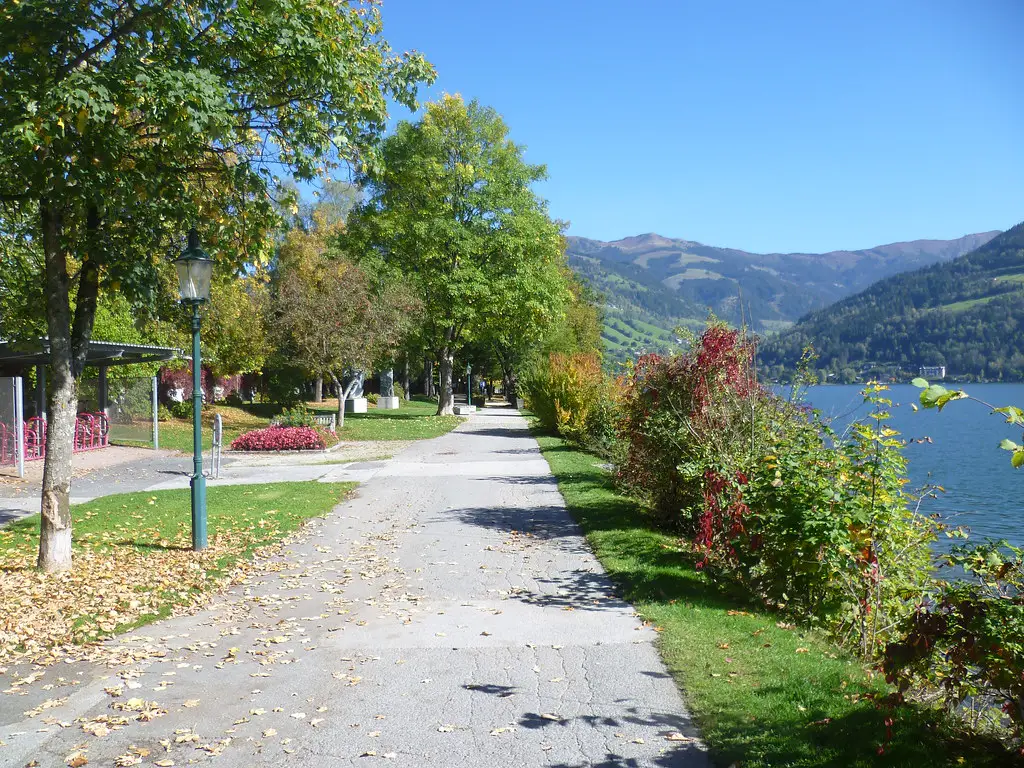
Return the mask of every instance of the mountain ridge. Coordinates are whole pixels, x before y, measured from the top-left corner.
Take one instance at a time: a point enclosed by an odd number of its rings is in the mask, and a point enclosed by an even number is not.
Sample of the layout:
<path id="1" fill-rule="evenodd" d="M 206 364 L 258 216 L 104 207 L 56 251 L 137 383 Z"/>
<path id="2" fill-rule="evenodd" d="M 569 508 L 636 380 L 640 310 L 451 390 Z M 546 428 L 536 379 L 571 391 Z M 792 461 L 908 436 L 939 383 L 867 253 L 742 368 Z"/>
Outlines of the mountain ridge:
<path id="1" fill-rule="evenodd" d="M 956 258 L 990 241 L 999 231 L 969 234 L 952 240 L 922 239 L 885 244 L 858 250 L 836 250 L 823 253 L 778 253 L 760 254 L 647 232 L 608 242 L 570 235 L 566 238 L 568 263 L 606 298 L 609 317 L 619 321 L 619 334 L 606 333 L 606 342 L 614 356 L 623 357 L 645 349 L 658 349 L 675 326 L 700 324 L 710 312 L 733 324 L 745 324 L 760 333 L 782 330 L 805 315 L 864 289 L 879 279 L 922 266 Z M 664 333 L 650 334 L 641 326 L 657 327 Z"/>
<path id="2" fill-rule="evenodd" d="M 873 374 L 900 377 L 916 375 L 920 366 L 946 367 L 949 377 L 1000 380 L 1024 380 L 1024 222 L 1007 230 L 964 256 L 885 278 L 864 290 L 808 315 L 776 338 L 767 339 L 761 350 L 761 361 L 773 378 L 781 378 L 791 372 L 807 344 L 814 346 L 819 367 L 839 380 L 846 381 Z"/>

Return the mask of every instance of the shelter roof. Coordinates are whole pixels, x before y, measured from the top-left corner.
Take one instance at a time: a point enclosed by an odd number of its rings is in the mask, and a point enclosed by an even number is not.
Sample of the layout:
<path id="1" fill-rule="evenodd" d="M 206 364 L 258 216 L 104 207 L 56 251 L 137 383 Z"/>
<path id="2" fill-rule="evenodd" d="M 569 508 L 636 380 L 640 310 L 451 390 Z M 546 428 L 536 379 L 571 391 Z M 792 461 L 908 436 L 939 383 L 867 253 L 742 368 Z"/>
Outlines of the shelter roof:
<path id="1" fill-rule="evenodd" d="M 177 357 L 181 351 L 175 348 L 98 340 L 92 339 L 89 344 L 86 354 L 86 366 L 107 366 L 166 361 Z M 0 340 L 0 367 L 11 368 L 20 368 L 49 363 L 49 340 L 45 338 L 35 340 L 12 342 Z"/>

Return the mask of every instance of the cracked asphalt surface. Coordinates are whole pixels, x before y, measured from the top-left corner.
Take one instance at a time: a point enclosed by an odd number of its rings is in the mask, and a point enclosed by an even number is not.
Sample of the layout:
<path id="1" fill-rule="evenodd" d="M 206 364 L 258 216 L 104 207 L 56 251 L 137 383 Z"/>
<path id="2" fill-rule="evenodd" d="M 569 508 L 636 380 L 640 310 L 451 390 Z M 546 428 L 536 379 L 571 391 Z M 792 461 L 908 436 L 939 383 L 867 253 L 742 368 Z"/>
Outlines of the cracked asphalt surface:
<path id="1" fill-rule="evenodd" d="M 0 673 L 0 766 L 66 766 L 78 755 L 92 765 L 332 766 L 387 764 L 406 766 L 674 766 L 700 768 L 710 765 L 699 736 L 654 646 L 656 635 L 619 599 L 565 509 L 562 497 L 522 417 L 512 410 L 487 409 L 444 437 L 415 443 L 390 461 L 376 463 L 354 496 L 309 526 L 244 583 L 229 590 L 204 611 L 148 625 L 96 650 L 92 658 L 40 668 L 13 666 Z"/>

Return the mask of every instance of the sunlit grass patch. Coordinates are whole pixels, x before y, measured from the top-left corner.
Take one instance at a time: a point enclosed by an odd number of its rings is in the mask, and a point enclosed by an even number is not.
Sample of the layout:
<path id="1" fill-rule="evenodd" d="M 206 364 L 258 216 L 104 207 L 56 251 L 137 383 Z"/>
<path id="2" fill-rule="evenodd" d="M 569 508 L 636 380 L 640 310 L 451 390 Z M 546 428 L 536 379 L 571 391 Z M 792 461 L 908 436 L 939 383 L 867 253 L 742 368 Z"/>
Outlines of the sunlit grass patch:
<path id="1" fill-rule="evenodd" d="M 414 440 L 434 438 L 448 433 L 460 424 L 462 419 L 456 416 L 436 416 L 437 403 L 425 399 L 402 401 L 399 410 L 383 410 L 370 406 L 365 414 L 346 413 L 344 426 L 337 431 L 341 441 L 398 440 Z M 311 408 L 315 405 L 318 413 L 336 413 L 337 400 L 317 404 L 310 404 Z"/>

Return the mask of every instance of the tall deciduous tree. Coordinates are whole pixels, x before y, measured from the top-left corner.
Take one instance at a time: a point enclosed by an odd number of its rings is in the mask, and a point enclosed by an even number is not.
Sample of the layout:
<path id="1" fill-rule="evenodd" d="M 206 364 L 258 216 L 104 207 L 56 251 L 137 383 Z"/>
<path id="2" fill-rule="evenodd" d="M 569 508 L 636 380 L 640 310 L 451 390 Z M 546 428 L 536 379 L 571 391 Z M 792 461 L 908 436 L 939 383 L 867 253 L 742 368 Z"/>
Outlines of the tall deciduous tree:
<path id="1" fill-rule="evenodd" d="M 363 370 L 392 355 L 402 340 L 417 306 L 415 296 L 399 282 L 374 286 L 362 268 L 330 251 L 323 232 L 294 230 L 288 234 L 282 248 L 275 302 L 275 325 L 281 337 L 280 341 L 294 351 L 294 360 L 313 373 L 330 375 L 338 390 L 338 423 L 343 425 L 345 403 L 353 384 L 346 388 L 342 383 L 346 371 Z"/>
<path id="2" fill-rule="evenodd" d="M 70 489 L 72 440 L 77 404 L 77 382 L 83 368 L 99 292 L 117 282 L 121 291 L 145 304 L 156 288 L 156 260 L 181 246 L 175 237 L 191 225 L 199 227 L 205 246 L 223 262 L 262 261 L 269 253 L 266 230 L 276 217 L 268 189 L 276 172 L 309 179 L 338 159 L 373 163 L 375 145 L 386 123 L 388 98 L 413 107 L 418 83 L 433 78 L 430 66 L 418 54 L 394 56 L 383 39 L 377 3 L 328 0 L 25 0 L 0 6 L 0 201 L 34 212 L 31 237 L 41 245 L 45 278 L 47 331 L 51 350 L 50 424 L 43 482 L 39 566 L 46 570 L 66 569 L 71 563 Z"/>
<path id="3" fill-rule="evenodd" d="M 501 279 L 514 283 L 496 292 L 499 299 L 489 309 L 479 338 L 490 347 L 500 368 L 504 393 L 514 405 L 517 394 L 519 377 L 536 358 L 545 341 L 564 326 L 567 308 L 573 297 L 570 288 L 572 277 L 565 265 L 553 259 L 536 259 L 521 265 L 520 269 Z"/>
<path id="4" fill-rule="evenodd" d="M 545 202 L 534 193 L 530 185 L 546 177 L 545 167 L 524 162 L 523 148 L 509 139 L 507 125 L 494 110 L 449 94 L 428 106 L 422 119 L 414 124 L 403 122 L 383 144 L 383 168 L 360 175 L 368 197 L 350 216 L 348 240 L 355 253 L 371 252 L 408 276 L 424 300 L 425 333 L 440 364 L 439 415 L 453 412 L 452 378 L 454 355 L 461 345 L 501 314 L 502 308 L 514 306 L 539 294 L 531 280 L 551 280 L 563 258 L 559 226 L 548 217 Z"/>

